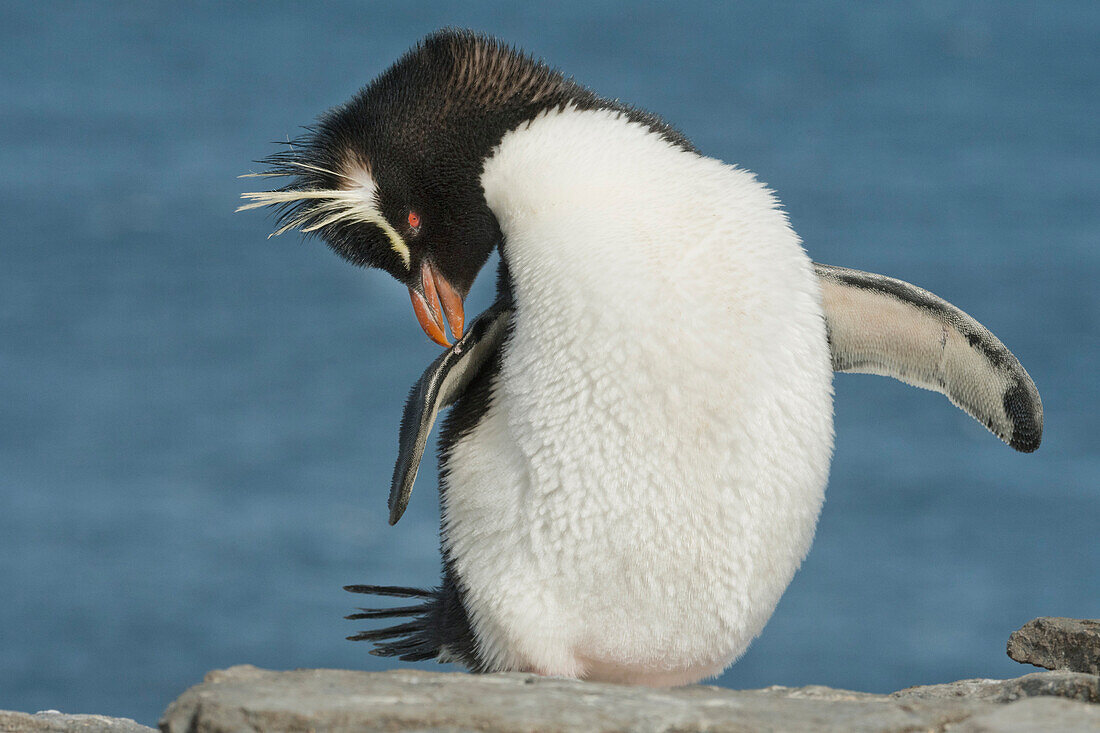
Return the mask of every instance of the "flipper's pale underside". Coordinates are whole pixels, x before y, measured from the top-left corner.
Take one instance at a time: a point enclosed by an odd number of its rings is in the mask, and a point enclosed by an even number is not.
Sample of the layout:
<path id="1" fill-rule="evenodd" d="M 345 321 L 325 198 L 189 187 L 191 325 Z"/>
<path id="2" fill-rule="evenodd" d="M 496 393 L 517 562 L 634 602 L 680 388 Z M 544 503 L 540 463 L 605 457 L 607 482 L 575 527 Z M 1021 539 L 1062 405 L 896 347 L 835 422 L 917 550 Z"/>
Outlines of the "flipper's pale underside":
<path id="1" fill-rule="evenodd" d="M 908 384 L 939 392 L 1013 448 L 1024 453 L 1037 450 L 1041 439 L 1043 419 L 1040 397 L 1032 379 L 1013 354 L 991 332 L 966 313 L 928 291 L 896 279 L 866 272 L 814 263 L 821 285 L 834 371 L 875 374 L 893 377 Z"/>
<path id="2" fill-rule="evenodd" d="M 893 377 L 907 384 L 939 392 L 1019 452 L 1031 452 L 1039 447 L 1042 431 L 1042 404 L 1034 383 L 1014 355 L 986 328 L 955 306 L 929 292 L 902 281 L 872 273 L 815 263 L 814 267 L 820 282 L 834 371 L 875 374 Z M 399 451 L 389 498 L 390 524 L 396 524 L 406 509 L 429 434 L 439 412 L 455 402 L 506 337 L 511 310 L 497 303 L 477 318 L 464 337 L 432 363 L 413 387 L 402 417 Z"/>

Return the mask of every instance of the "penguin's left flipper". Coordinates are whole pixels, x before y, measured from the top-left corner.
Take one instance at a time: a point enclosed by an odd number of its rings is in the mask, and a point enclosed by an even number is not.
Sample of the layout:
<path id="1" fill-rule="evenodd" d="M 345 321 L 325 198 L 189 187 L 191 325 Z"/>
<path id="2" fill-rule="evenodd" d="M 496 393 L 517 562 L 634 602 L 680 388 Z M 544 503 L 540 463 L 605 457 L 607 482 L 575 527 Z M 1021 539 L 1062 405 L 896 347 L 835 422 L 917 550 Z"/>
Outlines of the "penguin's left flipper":
<path id="1" fill-rule="evenodd" d="M 504 339 L 511 309 L 498 302 L 481 314 L 469 327 L 465 335 L 431 364 L 413 387 L 404 409 L 399 436 L 399 454 L 395 466 L 389 499 L 389 522 L 392 526 L 401 518 L 408 504 L 428 437 L 439 412 L 456 401 Z"/>
<path id="2" fill-rule="evenodd" d="M 1041 400 L 1034 383 L 1019 361 L 991 332 L 970 316 L 932 293 L 902 281 L 873 273 L 814 263 L 820 283 L 834 371 L 885 375 L 918 387 L 940 392 L 1013 448 L 1024 453 L 1038 449 L 1042 435 L 1043 417 Z"/>

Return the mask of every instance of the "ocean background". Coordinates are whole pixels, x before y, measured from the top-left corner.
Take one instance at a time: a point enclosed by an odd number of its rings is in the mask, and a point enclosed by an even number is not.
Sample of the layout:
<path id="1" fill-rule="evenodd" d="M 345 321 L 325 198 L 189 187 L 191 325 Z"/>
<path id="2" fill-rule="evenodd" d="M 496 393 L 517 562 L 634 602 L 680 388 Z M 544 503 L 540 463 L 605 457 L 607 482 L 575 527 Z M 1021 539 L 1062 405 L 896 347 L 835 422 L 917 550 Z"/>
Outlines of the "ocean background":
<path id="1" fill-rule="evenodd" d="M 1043 394 L 1047 432 L 1038 454 L 1015 454 L 941 396 L 878 377 L 839 375 L 836 380 L 836 454 L 815 545 L 763 634 L 717 684 L 734 687 L 819 684 L 879 692 L 911 685 L 1027 673 L 1003 652 L 1009 632 L 1037 615 L 1100 617 L 1100 288 L 1100 3 L 767 3 L 372 3 L 1 3 L 0 14 L 0 708 L 128 716 L 153 725 L 167 704 L 210 669 L 245 663 L 271 668 L 330 667 L 376 670 L 394 666 L 343 638 L 361 626 L 341 619 L 360 600 L 340 590 L 351 582 L 433 585 L 439 574 L 433 458 L 427 458 L 407 516 L 391 529 L 385 511 L 400 414 L 408 388 L 438 351 L 416 325 L 405 290 L 386 276 L 351 268 L 314 240 L 267 238 L 272 222 L 261 213 L 233 214 L 250 181 L 235 178 L 328 107 L 340 103 L 433 28 L 459 24 L 496 34 L 548 60 L 601 93 L 655 111 L 681 128 L 705 153 L 750 168 L 779 193 L 812 258 L 896 276 L 933 290 L 983 321 L 1022 360 Z M 483 275 L 467 309 L 472 314 L 489 303 L 493 277 Z"/>

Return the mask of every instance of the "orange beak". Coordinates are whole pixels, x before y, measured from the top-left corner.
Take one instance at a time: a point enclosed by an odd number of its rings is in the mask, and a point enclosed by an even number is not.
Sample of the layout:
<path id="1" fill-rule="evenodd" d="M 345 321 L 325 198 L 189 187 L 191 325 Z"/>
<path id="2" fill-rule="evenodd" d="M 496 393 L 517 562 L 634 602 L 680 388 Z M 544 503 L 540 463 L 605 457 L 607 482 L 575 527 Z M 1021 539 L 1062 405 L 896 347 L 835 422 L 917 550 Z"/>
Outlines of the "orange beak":
<path id="1" fill-rule="evenodd" d="M 451 343 L 446 337 L 443 316 L 445 315 L 453 336 L 456 340 L 463 336 L 464 314 L 462 299 L 451 285 L 435 269 L 428 261 L 424 260 L 421 267 L 421 286 L 420 291 L 410 286 L 409 291 L 414 311 L 423 330 L 431 340 L 445 347 L 450 347 Z"/>

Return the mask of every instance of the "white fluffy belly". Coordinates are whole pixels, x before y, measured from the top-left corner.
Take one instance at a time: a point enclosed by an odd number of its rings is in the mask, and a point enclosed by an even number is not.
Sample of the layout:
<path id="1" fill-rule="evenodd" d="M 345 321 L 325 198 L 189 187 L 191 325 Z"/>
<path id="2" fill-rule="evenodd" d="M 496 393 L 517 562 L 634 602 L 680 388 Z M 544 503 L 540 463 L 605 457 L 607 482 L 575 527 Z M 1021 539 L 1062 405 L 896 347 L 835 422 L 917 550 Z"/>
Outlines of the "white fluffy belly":
<path id="1" fill-rule="evenodd" d="M 558 330 L 538 319 L 527 323 L 521 307 L 487 415 L 451 452 L 445 506 L 445 542 L 463 586 L 472 627 L 484 657 L 492 668 L 656 684 L 681 684 L 716 674 L 741 654 L 763 626 L 808 549 L 823 495 L 831 444 L 831 377 L 825 340 L 812 321 L 787 325 L 746 354 L 703 322 L 713 336 L 679 338 L 686 323 L 669 326 L 670 337 L 625 338 L 614 319 L 578 317 Z M 811 346 L 792 349 L 785 341 L 800 333 Z"/>
<path id="2" fill-rule="evenodd" d="M 831 368 L 818 284 L 803 250 L 769 192 L 747 172 L 683 151 L 613 113 L 567 110 L 543 116 L 507 135 L 481 176 L 487 201 L 500 222 L 515 301 L 515 319 L 489 409 L 477 426 L 453 446 L 448 460 L 443 540 L 464 591 L 464 600 L 481 656 L 491 668 L 656 684 L 686 683 L 715 674 L 741 654 L 760 631 L 808 549 L 823 496 L 832 444 Z"/>

